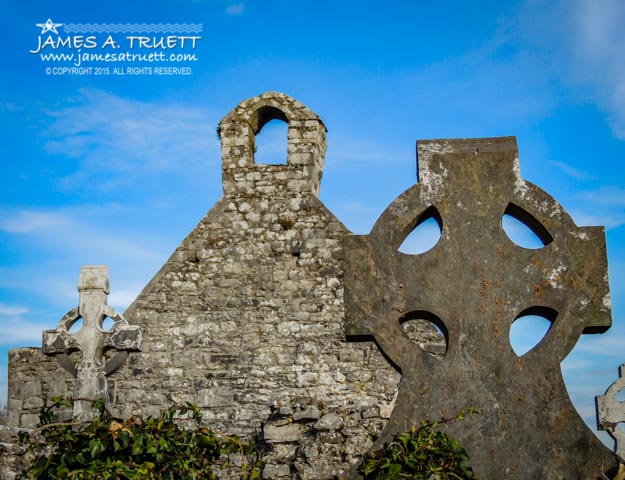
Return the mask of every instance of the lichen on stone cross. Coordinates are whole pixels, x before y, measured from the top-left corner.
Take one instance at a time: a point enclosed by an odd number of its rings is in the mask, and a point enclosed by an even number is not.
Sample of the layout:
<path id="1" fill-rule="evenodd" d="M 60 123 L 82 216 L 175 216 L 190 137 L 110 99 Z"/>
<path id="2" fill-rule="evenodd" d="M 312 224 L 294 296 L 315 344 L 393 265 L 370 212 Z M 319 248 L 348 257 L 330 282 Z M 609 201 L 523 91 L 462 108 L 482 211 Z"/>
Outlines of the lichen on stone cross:
<path id="1" fill-rule="evenodd" d="M 598 425 L 599 429 L 607 431 L 615 440 L 615 453 L 619 458 L 621 463 L 625 463 L 625 429 L 625 401 L 621 401 L 617 397 L 619 393 L 625 390 L 625 363 L 619 368 L 619 379 L 614 382 L 606 391 L 605 395 L 597 396 L 596 400 L 598 419 Z"/>
<path id="2" fill-rule="evenodd" d="M 43 352 L 56 358 L 59 364 L 75 377 L 74 396 L 74 419 L 84 421 L 93 419 L 92 403 L 100 398 L 107 400 L 107 381 L 106 377 L 121 367 L 128 357 L 130 351 L 139 351 L 141 347 L 141 332 L 138 326 L 131 326 L 121 314 L 107 304 L 109 289 L 108 268 L 104 266 L 82 266 L 78 283 L 79 299 L 79 306 L 69 311 L 61 320 L 55 330 L 47 330 L 43 332 Z M 107 332 L 103 328 L 103 323 L 106 317 L 114 321 L 113 325 Z M 71 352 L 80 352 L 80 358 L 75 366 L 70 357 Z M 81 318 L 83 322 L 82 327 L 75 333 L 69 331 Z M 118 351 L 107 361 L 105 356 L 107 350 Z"/>
<path id="3" fill-rule="evenodd" d="M 418 141 L 419 182 L 395 199 L 378 220 L 369 235 L 349 235 L 344 240 L 346 332 L 348 338 L 373 339 L 402 375 L 396 406 L 383 432 L 372 448 L 379 448 L 395 434 L 421 421 L 451 417 L 464 408 L 480 409 L 481 413 L 449 424 L 450 433 L 466 448 L 478 477 L 486 479 L 599 478 L 601 468 L 614 465 L 614 456 L 587 427 L 571 403 L 562 376 L 560 365 L 583 333 L 601 333 L 611 325 L 605 234 L 602 227 L 578 227 L 553 197 L 521 178 L 515 137 L 485 139 Z M 510 344 L 511 323 L 528 314 L 541 316 L 550 321 L 550 329 L 535 347 L 523 355 L 517 355 Z M 434 355 L 413 342 L 403 330 L 402 323 L 417 319 L 431 322 L 444 334 L 447 345 L 444 355 Z M 404 240 L 416 226 L 433 217 L 441 228 L 441 237 L 432 249 L 413 256 L 398 251 Z M 544 246 L 532 250 L 518 246 L 507 235 L 501 223 L 505 214 L 515 217 L 537 235 Z"/>

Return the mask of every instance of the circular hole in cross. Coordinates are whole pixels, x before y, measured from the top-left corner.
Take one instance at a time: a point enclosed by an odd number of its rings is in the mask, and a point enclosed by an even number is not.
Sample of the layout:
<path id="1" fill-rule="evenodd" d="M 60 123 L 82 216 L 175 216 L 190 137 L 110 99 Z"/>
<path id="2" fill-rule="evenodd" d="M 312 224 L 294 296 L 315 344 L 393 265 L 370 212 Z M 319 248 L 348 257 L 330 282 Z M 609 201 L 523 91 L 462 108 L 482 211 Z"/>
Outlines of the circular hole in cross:
<path id="1" fill-rule="evenodd" d="M 79 317 L 78 319 L 73 322 L 69 329 L 68 328 L 69 333 L 75 334 L 81 330 L 84 324 L 84 321 L 82 317 Z"/>
<path id="2" fill-rule="evenodd" d="M 528 249 L 538 249 L 547 245 L 554 240 L 547 230 L 533 215 L 512 203 L 508 205 L 502 218 L 502 227 L 509 239 L 518 246 Z"/>
<path id="3" fill-rule="evenodd" d="M 400 245 L 399 252 L 413 255 L 422 254 L 432 249 L 438 242 L 442 235 L 442 221 L 439 213 L 434 207 L 430 207 L 423 212 L 417 219 L 413 228 Z"/>
<path id="4" fill-rule="evenodd" d="M 557 315 L 556 311 L 547 307 L 532 307 L 525 310 L 519 314 L 510 327 L 509 338 L 511 346 L 517 356 L 521 356 L 528 352 L 538 345 L 546 335 Z"/>
<path id="5" fill-rule="evenodd" d="M 103 331 L 110 331 L 113 327 L 115 323 L 111 318 L 107 317 L 105 317 L 102 322 L 102 323 L 101 327 Z"/>
<path id="6" fill-rule="evenodd" d="M 439 317 L 430 312 L 422 311 L 415 311 L 402 316 L 399 321 L 401 327 L 404 333 L 422 349 L 434 355 L 443 355 L 446 353 L 448 344 L 448 333 L 446 327 Z"/>

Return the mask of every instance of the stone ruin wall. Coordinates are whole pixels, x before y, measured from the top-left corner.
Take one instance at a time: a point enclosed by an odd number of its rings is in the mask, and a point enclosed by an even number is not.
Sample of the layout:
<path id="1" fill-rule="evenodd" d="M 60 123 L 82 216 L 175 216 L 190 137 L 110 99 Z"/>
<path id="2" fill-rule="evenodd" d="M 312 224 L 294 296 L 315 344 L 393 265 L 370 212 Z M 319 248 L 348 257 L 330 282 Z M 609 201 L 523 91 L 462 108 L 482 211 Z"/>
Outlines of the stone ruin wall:
<path id="1" fill-rule="evenodd" d="M 371 342 L 347 342 L 344 333 L 343 275 L 341 239 L 349 230 L 317 199 L 325 154 L 325 126 L 313 111 L 286 95 L 270 92 L 243 102 L 221 121 L 223 196 L 185 240 L 123 315 L 131 324 L 140 325 L 144 339 L 142 352 L 131 354 L 128 362 L 109 378 L 109 392 L 113 413 L 119 417 L 155 415 L 170 404 L 189 401 L 201 408 L 207 423 L 224 432 L 247 434 L 258 431 L 272 448 L 267 459 L 266 478 L 332 478 L 367 450 L 390 416 L 400 377 Z M 45 397 L 71 393 L 72 377 L 37 349 L 20 349 L 10 352 L 9 418 L 13 426 L 31 426 Z M 254 162 L 255 136 L 272 118 L 288 122 L 288 160 L 284 165 L 259 165 Z M 436 344 L 436 333 L 417 327 L 417 335 Z"/>
<path id="2" fill-rule="evenodd" d="M 40 348 L 25 347 L 9 350 L 9 366 L 7 411 L 8 415 L 7 424 L 14 427 L 32 427 L 39 421 L 38 415 L 46 400 L 56 396 L 71 397 L 73 389 L 73 378 L 55 361 L 43 354 Z"/>

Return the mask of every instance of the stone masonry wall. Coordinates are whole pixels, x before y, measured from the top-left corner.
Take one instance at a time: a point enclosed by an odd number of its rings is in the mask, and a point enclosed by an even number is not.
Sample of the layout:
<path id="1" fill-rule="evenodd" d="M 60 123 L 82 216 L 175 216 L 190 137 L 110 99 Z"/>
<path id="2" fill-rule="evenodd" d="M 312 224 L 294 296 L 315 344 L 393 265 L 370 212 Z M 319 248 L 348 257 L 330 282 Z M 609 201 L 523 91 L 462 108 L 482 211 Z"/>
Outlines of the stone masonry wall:
<path id="1" fill-rule="evenodd" d="M 8 416 L 7 421 L 8 425 L 15 427 L 25 426 L 30 427 L 34 426 L 39 420 L 38 415 L 45 401 L 55 396 L 67 398 L 71 396 L 73 388 L 73 378 L 66 373 L 56 362 L 43 354 L 40 348 L 26 348 L 12 349 L 9 353 L 9 385 L 7 407 Z"/>
<path id="2" fill-rule="evenodd" d="M 131 354 L 128 363 L 108 379 L 114 415 L 154 415 L 173 402 L 192 402 L 201 408 L 207 423 L 219 430 L 246 435 L 258 431 L 270 447 L 265 478 L 334 478 L 369 447 L 390 416 L 400 377 L 371 342 L 347 342 L 344 334 L 343 275 L 341 241 L 348 229 L 317 199 L 325 154 L 325 127 L 317 115 L 287 95 L 269 92 L 241 103 L 219 123 L 222 147 L 224 195 L 179 247 L 124 314 L 128 321 L 141 327 L 144 340 L 142 352 Z M 288 122 L 288 160 L 284 165 L 259 165 L 254 162 L 255 136 L 272 118 Z M 27 402 L 16 385 L 46 375 L 34 365 L 31 374 L 11 358 L 13 400 Z M 58 367 L 54 375 L 65 380 L 65 387 L 51 390 L 70 392 L 71 377 Z M 14 425 L 31 423 L 30 411 L 15 415 Z"/>

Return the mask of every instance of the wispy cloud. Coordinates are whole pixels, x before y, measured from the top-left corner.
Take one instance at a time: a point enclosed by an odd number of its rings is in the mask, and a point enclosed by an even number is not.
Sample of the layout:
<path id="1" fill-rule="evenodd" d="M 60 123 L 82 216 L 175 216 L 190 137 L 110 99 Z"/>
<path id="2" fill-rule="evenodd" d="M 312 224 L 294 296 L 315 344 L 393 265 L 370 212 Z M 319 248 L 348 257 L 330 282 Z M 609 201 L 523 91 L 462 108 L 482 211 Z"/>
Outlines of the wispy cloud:
<path id="1" fill-rule="evenodd" d="M 384 146 L 380 143 L 370 139 L 362 138 L 355 138 L 341 137 L 339 138 L 333 138 L 332 141 L 328 146 L 327 157 L 333 160 L 327 164 L 329 169 L 337 168 L 340 164 L 350 162 L 382 163 L 387 165 L 390 163 L 400 161 L 402 155 L 396 151 L 392 151 Z"/>
<path id="2" fill-rule="evenodd" d="M 92 255 L 105 257 L 112 253 L 117 257 L 125 257 L 136 261 L 142 259 L 154 260 L 162 257 L 162 252 L 155 252 L 154 242 L 142 241 L 135 242 L 128 240 L 117 232 L 99 228 L 97 223 L 89 220 L 106 214 L 109 207 L 105 205 L 98 206 L 84 205 L 83 206 L 62 208 L 55 210 L 20 210 L 13 212 L 8 208 L 0 208 L 0 230 L 17 235 L 26 235 L 35 242 L 44 243 L 49 246 L 54 245 L 74 254 L 81 252 L 88 252 Z M 69 236 L 66 232 L 73 232 Z"/>
<path id="3" fill-rule="evenodd" d="M 112 289 L 108 301 L 109 304 L 121 312 L 125 310 L 136 298 L 141 291 L 145 285 L 139 285 L 135 283 L 135 284 L 128 286 L 125 288 L 118 288 Z"/>
<path id="4" fill-rule="evenodd" d="M 26 313 L 28 310 L 27 308 L 17 305 L 10 305 L 2 303 L 0 303 L 0 315 L 18 315 Z"/>
<path id="5" fill-rule="evenodd" d="M 15 105 L 14 103 L 8 102 L 0 102 L 0 112 L 16 112 L 21 110 L 24 108 Z"/>
<path id="6" fill-rule="evenodd" d="M 588 341 L 580 342 L 580 345 L 576 346 L 577 353 L 586 354 L 595 356 L 599 355 L 604 356 L 615 357 L 615 365 L 618 366 L 618 362 L 623 361 L 623 338 L 620 336 L 611 336 L 604 334 L 593 338 L 592 341 Z"/>
<path id="7" fill-rule="evenodd" d="M 52 327 L 50 325 L 35 323 L 26 321 L 19 319 L 3 319 L 0 329 L 0 345 L 10 345 L 37 346 L 41 345 L 42 332 Z"/>
<path id="8" fill-rule="evenodd" d="M 552 161 L 551 164 L 558 168 L 558 169 L 562 171 L 570 177 L 576 180 L 581 180 L 583 181 L 596 179 L 596 177 L 592 176 L 586 172 L 580 169 L 573 167 L 572 166 L 560 161 Z"/>
<path id="9" fill-rule="evenodd" d="M 45 147 L 48 153 L 78 160 L 78 169 L 65 180 L 66 186 L 73 188 L 78 184 L 89 181 L 92 188 L 118 188 L 136 183 L 143 176 L 151 176 L 161 174 L 185 174 L 192 178 L 198 175 L 198 171 L 211 159 L 219 160 L 219 142 L 214 132 L 218 119 L 209 111 L 189 105 L 166 101 L 145 102 L 121 97 L 95 89 L 82 89 L 72 105 L 47 113 L 54 121 L 46 132 L 47 140 Z M 106 182 L 92 174 L 106 173 Z"/>
<path id="10" fill-rule="evenodd" d="M 576 55 L 577 66 L 580 76 L 591 85 L 600 104 L 608 112 L 608 118 L 614 134 L 619 138 L 625 140 L 625 61 L 625 8 L 620 0 L 576 0 L 572 9 L 576 29 L 573 38 Z"/>
<path id="11" fill-rule="evenodd" d="M 625 224 L 625 189 L 617 186 L 603 186 L 595 189 L 578 192 L 575 196 L 578 202 L 576 207 L 571 209 L 571 213 L 573 217 L 578 225 L 604 225 L 608 230 L 613 229 Z"/>
<path id="12" fill-rule="evenodd" d="M 243 13 L 244 9 L 244 5 L 241 3 L 236 3 L 228 6 L 226 10 L 226 13 L 230 15 L 239 15 Z"/>
<path id="13" fill-rule="evenodd" d="M 27 233 L 65 226 L 68 224 L 68 220 L 64 215 L 54 212 L 20 210 L 11 215 L 5 213 L 0 220 L 0 230 L 10 233 Z"/>
<path id="14" fill-rule="evenodd" d="M 535 47 L 544 60 L 545 66 L 558 73 L 558 82 L 567 87 L 574 87 L 587 103 L 590 98 L 606 115 L 606 120 L 617 138 L 625 140 L 625 50 L 625 9 L 621 0 L 561 0 L 553 2 L 539 2 L 527 0 L 520 11 L 516 31 L 519 38 Z"/>
<path id="15" fill-rule="evenodd" d="M 28 312 L 24 310 L 15 312 L 0 312 L 0 346 L 20 344 L 23 345 L 40 345 L 41 339 L 42 331 L 51 327 L 48 325 L 30 320 L 23 316 Z"/>
<path id="16" fill-rule="evenodd" d="M 570 209 L 570 213 L 578 226 L 603 226 L 608 230 L 614 229 L 625 224 L 625 212 L 618 213 L 614 213 L 607 211 L 595 212 L 583 211 L 579 208 Z"/>
<path id="17" fill-rule="evenodd" d="M 618 186 L 610 186 L 608 185 L 589 191 L 580 192 L 578 196 L 583 199 L 595 203 L 619 207 L 625 207 L 625 188 Z"/>
<path id="18" fill-rule="evenodd" d="M 98 206 L 84 205 L 53 210 L 22 210 L 18 212 L 0 208 L 1 227 L 10 237 L 14 237 L 33 252 L 33 262 L 16 266 L 6 266 L 0 270 L 0 288 L 13 294 L 14 298 L 29 298 L 27 305 L 43 301 L 58 307 L 61 315 L 63 309 L 72 307 L 79 301 L 76 287 L 80 266 L 90 264 L 108 264 L 113 283 L 110 304 L 122 311 L 131 303 L 149 279 L 166 259 L 176 245 L 168 245 L 164 236 L 155 236 L 149 231 L 141 232 L 125 229 L 123 234 L 114 229 L 103 227 L 100 222 L 110 226 L 110 208 L 106 205 Z M 10 315 L 3 322 L 14 327 L 4 327 L 8 335 L 12 328 L 21 328 L 20 315 L 27 314 L 27 310 L 19 305 L 0 304 L 0 315 Z M 40 218 L 59 218 L 63 221 L 45 221 L 29 223 L 23 219 Z M 19 343 L 18 335 L 13 341 Z"/>

